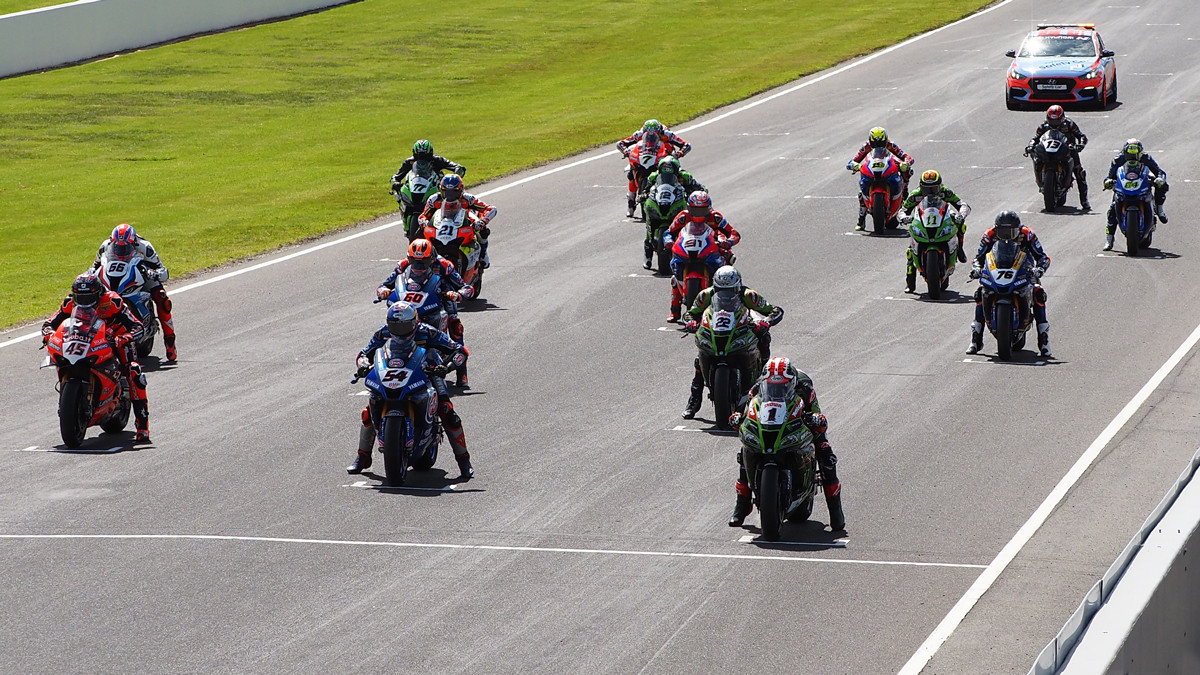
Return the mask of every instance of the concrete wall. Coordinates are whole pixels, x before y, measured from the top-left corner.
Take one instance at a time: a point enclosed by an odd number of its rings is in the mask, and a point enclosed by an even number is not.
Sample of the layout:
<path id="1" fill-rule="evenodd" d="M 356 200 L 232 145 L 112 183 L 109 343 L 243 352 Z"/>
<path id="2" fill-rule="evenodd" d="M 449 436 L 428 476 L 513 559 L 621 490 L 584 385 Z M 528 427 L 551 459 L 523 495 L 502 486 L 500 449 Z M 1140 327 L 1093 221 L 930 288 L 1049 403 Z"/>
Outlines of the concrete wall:
<path id="1" fill-rule="evenodd" d="M 0 16 L 0 77 L 76 62 L 188 36 L 300 13 L 344 3 L 349 0 L 82 0 L 72 3 Z"/>
<path id="2" fill-rule="evenodd" d="M 1068 675 L 1104 673 L 1114 675 L 1129 673 L 1200 673 L 1200 526 L 1200 480 L 1192 480 L 1182 491 L 1175 502 L 1157 524 L 1095 615 L 1059 672 Z"/>

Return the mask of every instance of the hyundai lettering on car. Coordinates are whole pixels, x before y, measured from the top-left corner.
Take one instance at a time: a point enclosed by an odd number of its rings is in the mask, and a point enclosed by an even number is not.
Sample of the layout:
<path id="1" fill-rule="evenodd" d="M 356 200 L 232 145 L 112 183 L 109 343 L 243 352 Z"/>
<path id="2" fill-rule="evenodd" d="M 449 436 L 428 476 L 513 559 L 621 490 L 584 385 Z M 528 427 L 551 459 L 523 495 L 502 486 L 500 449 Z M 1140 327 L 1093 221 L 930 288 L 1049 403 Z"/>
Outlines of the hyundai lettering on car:
<path id="1" fill-rule="evenodd" d="M 1020 48 L 1006 53 L 1013 60 L 1008 70 L 1005 96 L 1007 109 L 1037 108 L 1044 109 L 1052 104 L 1088 104 L 1100 109 L 1117 100 L 1117 86 L 1115 53 L 1107 48 L 1093 24 L 1040 24 L 1024 38 Z"/>

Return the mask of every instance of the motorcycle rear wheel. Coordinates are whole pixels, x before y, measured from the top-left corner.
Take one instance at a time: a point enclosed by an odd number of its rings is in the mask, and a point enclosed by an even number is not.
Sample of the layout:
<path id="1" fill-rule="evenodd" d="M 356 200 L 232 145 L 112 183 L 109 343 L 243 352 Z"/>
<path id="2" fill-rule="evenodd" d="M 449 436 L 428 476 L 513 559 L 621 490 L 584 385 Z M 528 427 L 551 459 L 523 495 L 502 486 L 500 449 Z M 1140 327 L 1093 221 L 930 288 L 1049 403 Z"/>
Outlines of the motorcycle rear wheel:
<path id="1" fill-rule="evenodd" d="M 77 448 L 82 444 L 90 421 L 88 413 L 90 390 L 90 383 L 76 379 L 69 379 L 63 383 L 60 395 L 58 412 L 60 425 L 60 433 L 64 444 L 69 448 Z"/>
<path id="2" fill-rule="evenodd" d="M 767 464 L 762 470 L 759 480 L 759 499 L 760 521 L 763 538 L 769 541 L 775 541 L 779 539 L 781 519 L 781 504 L 779 466 L 772 464 Z"/>
<path id="3" fill-rule="evenodd" d="M 127 397 L 123 397 L 118 406 L 117 410 L 112 413 L 100 424 L 101 428 L 104 432 L 112 434 L 119 433 L 124 430 L 128 422 L 131 410 L 131 402 Z"/>
<path id="4" fill-rule="evenodd" d="M 136 343 L 135 344 L 136 353 L 139 359 L 143 359 L 150 355 L 155 343 L 155 338 L 153 333 L 144 339 Z M 152 318 L 148 320 L 153 320 Z"/>
<path id="5" fill-rule="evenodd" d="M 995 337 L 997 341 L 997 350 L 999 358 L 1006 361 L 1011 359 L 1013 342 L 1012 338 L 1013 330 L 1013 325 L 1012 308 L 1008 305 L 1001 305 L 997 311 L 997 327 L 995 333 Z"/>
<path id="6" fill-rule="evenodd" d="M 384 485 L 390 487 L 402 487 L 406 479 L 408 459 L 405 444 L 405 428 L 409 421 L 404 418 L 398 417 L 392 417 L 384 420 L 384 466 L 385 472 Z"/>
<path id="7" fill-rule="evenodd" d="M 924 269 L 925 276 L 927 283 L 928 297 L 933 300 L 941 300 L 942 282 L 944 274 L 942 254 L 939 250 L 932 248 L 926 251 Z"/>

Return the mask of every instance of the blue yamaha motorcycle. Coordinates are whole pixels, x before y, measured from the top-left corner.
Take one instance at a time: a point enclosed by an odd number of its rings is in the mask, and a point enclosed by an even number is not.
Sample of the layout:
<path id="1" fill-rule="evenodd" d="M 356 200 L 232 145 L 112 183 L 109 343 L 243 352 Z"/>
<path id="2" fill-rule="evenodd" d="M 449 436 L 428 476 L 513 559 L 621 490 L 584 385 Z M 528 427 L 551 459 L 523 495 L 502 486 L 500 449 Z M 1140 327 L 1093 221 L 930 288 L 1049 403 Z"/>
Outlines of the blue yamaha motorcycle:
<path id="1" fill-rule="evenodd" d="M 1026 341 L 1026 334 L 1033 325 L 1033 291 L 1035 280 L 1027 253 L 1014 241 L 997 241 L 987 256 L 985 265 L 981 268 L 979 278 L 983 291 L 983 309 L 987 327 L 997 342 L 997 352 L 1000 359 L 1011 360 L 1012 351 L 1022 349 Z"/>
<path id="2" fill-rule="evenodd" d="M 1127 255 L 1137 257 L 1140 250 L 1150 246 L 1156 226 L 1152 205 L 1152 186 L 1151 173 L 1147 167 L 1140 164 L 1135 165 L 1125 164 L 1118 168 L 1116 181 L 1114 185 L 1114 205 L 1118 225 L 1125 236 L 1127 247 Z"/>
<path id="3" fill-rule="evenodd" d="M 436 462 L 442 431 L 436 413 L 439 399 L 427 371 L 425 347 L 416 347 L 409 353 L 398 353 L 395 340 L 390 339 L 375 353 L 374 364 L 363 379 L 371 397 L 370 408 L 378 446 L 384 457 L 385 485 L 395 487 L 403 486 L 409 467 L 419 470 L 429 470 Z M 355 383 L 360 379 L 356 376 L 350 383 Z"/>

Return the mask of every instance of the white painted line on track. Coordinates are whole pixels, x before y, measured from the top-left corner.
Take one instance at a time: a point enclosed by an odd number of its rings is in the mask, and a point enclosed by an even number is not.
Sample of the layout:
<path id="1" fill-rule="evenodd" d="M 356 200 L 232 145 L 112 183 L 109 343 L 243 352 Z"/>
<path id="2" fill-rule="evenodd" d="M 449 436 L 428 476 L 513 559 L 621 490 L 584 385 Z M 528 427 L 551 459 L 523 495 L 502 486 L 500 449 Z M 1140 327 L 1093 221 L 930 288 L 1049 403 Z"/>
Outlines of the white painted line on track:
<path id="1" fill-rule="evenodd" d="M 946 139 L 942 140 L 936 139 L 927 139 L 926 142 L 931 143 L 960 143 L 977 142 L 977 139 Z"/>
<path id="2" fill-rule="evenodd" d="M 38 452 L 51 453 L 74 454 L 112 454 L 125 449 L 119 446 L 110 448 L 98 449 L 94 449 L 78 448 L 74 449 L 64 448 L 41 448 L 37 445 L 21 449 L 14 449 L 15 452 Z"/>
<path id="3" fill-rule="evenodd" d="M 981 360 L 968 358 L 964 358 L 962 362 L 965 363 L 970 363 L 986 365 L 1007 365 L 1008 362 L 1001 361 Z M 1046 361 L 1039 360 L 1032 362 L 1032 365 L 1040 366 L 1041 365 L 1046 365 Z"/>
<path id="4" fill-rule="evenodd" d="M 20 449 L 14 449 L 14 451 L 19 452 L 28 452 L 37 450 L 38 446 L 34 445 L 36 446 L 30 446 L 26 448 Z"/>
<path id="5" fill-rule="evenodd" d="M 853 61 L 845 65 L 777 92 L 697 123 L 680 128 L 678 132 L 682 134 L 701 128 L 826 80 L 928 37 L 991 12 L 1014 1 L 1002 1 L 961 19 L 921 34 Z M 399 225 L 402 221 L 397 220 L 358 233 L 232 272 L 174 289 L 170 289 L 171 295 L 237 276 L 352 240 Z M 553 174 L 607 157 L 620 156 L 616 149 L 576 160 L 476 194 L 480 197 L 485 197 Z M 41 336 L 39 331 L 0 342 L 1 348 Z"/>
<path id="6" fill-rule="evenodd" d="M 741 536 L 738 540 L 739 543 L 760 543 L 772 545 L 806 547 L 821 547 L 846 548 L 849 542 L 849 538 L 841 538 L 828 542 L 809 542 L 787 541 L 770 541 L 748 534 Z M 976 567 L 983 568 L 982 564 Z"/>
<path id="7" fill-rule="evenodd" d="M 799 562 L 858 565 L 964 568 L 978 568 L 982 565 L 951 563 L 843 559 L 774 555 L 727 554 L 713 553 L 595 549 L 469 544 L 364 541 L 241 536 L 169 534 L 0 534 L 0 539 L 55 540 L 87 539 L 112 540 L 171 540 L 224 541 L 394 548 L 471 550 L 513 552 L 582 554 L 640 557 L 665 557 L 701 559 Z"/>
<path id="8" fill-rule="evenodd" d="M 387 486 L 376 483 L 371 483 L 365 480 L 361 480 L 350 484 L 344 485 L 341 487 L 347 487 L 382 490 L 411 490 L 435 492 L 455 492 L 455 484 L 450 484 L 442 488 L 405 486 Z"/>
<path id="9" fill-rule="evenodd" d="M 858 199 L 858 195 L 834 195 L 830 196 L 812 195 L 805 195 L 801 198 L 806 199 Z"/>
<path id="10" fill-rule="evenodd" d="M 1188 337 L 1104 429 L 1019 530 L 954 606 L 900 671 L 899 675 L 918 675 L 984 594 L 989 590 L 1001 574 L 1049 517 L 1109 443 L 1172 372 L 1200 341 L 1200 324 Z"/>
<path id="11" fill-rule="evenodd" d="M 696 432 L 700 432 L 704 430 L 699 429 L 689 428 L 682 425 L 679 425 L 669 430 L 670 431 Z"/>

